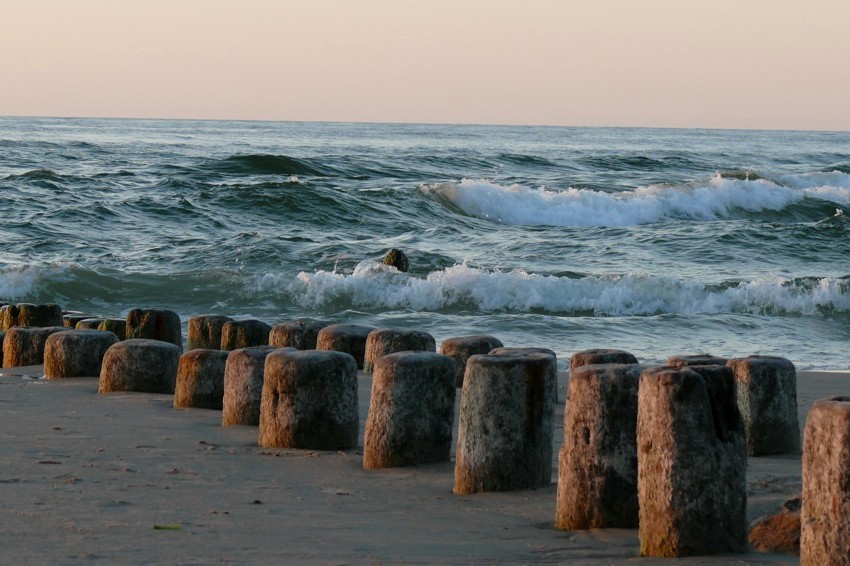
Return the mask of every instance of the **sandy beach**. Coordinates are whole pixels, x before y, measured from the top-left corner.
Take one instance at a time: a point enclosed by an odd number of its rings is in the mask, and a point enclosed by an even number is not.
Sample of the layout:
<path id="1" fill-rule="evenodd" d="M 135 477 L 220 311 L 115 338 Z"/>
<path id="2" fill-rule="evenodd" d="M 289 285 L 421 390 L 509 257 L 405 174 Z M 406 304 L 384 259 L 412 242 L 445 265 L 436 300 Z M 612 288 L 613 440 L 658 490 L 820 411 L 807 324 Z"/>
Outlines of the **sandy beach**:
<path id="1" fill-rule="evenodd" d="M 720 550 L 749 552 L 681 558 L 675 564 L 798 564 L 801 545 L 803 564 L 828 564 L 850 549 L 850 444 L 850 249 L 850 113 L 847 109 L 850 2 L 584 2 L 327 0 L 323 1 L 0 1 L 5 25 L 0 44 L 0 362 L 0 447 L 0 566 L 104 564 L 322 564 L 670 564 L 671 558 L 640 557 Z M 713 358 L 695 374 L 656 367 L 677 356 Z M 262 344 L 322 353 L 232 352 Z M 804 456 L 797 445 L 811 414 L 810 442 Z M 467 354 L 508 349 L 467 365 Z M 254 426 L 261 380 L 263 427 Z M 385 353 L 432 352 L 380 361 Z M 384 464 L 438 462 L 383 470 Z M 633 526 L 567 531 L 558 527 Z M 601 360 L 638 366 L 599 368 Z M 565 406 L 572 366 L 572 404 Z M 535 489 L 470 493 L 518 486 Z"/>
<path id="2" fill-rule="evenodd" d="M 171 396 L 135 393 L 98 395 L 96 378 L 39 381 L 40 366 L 3 370 L 0 380 L 0 500 L 2 557 L 6 564 L 84 562 L 197 564 L 258 562 L 340 564 L 415 563 L 573 563 L 668 562 L 638 558 L 638 530 L 558 531 L 552 527 L 556 502 L 557 460 L 553 466 L 553 483 L 545 489 L 464 496 L 453 495 L 453 463 L 377 471 L 364 471 L 360 450 L 341 453 L 259 448 L 256 427 L 220 427 L 220 411 L 173 409 Z M 801 491 L 800 456 L 750 458 L 748 466 L 748 520 L 779 510 L 784 500 Z M 812 402 L 827 395 L 850 392 L 850 372 L 798 372 L 798 400 L 801 428 Z M 687 559 L 690 564 L 797 563 L 796 556 L 755 553 Z M 372 378 L 359 373 L 361 447 Z M 555 460 L 563 437 L 563 405 L 558 405 L 553 453 Z M 567 376 L 561 375 L 560 398 L 564 397 Z"/>

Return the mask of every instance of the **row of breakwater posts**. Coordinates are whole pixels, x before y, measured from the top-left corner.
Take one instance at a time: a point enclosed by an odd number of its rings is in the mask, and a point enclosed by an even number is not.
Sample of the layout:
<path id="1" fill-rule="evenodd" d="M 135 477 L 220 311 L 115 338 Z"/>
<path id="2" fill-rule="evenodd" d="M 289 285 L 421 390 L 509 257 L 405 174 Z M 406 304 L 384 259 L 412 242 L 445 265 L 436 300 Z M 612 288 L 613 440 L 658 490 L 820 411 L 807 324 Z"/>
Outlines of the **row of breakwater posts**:
<path id="1" fill-rule="evenodd" d="M 96 318 L 64 313 L 58 305 L 17 304 L 0 306 L 3 368 L 43 364 L 45 379 L 99 376 L 99 392 L 128 391 L 174 394 L 174 406 L 222 410 L 222 425 L 257 425 L 259 446 L 330 450 L 354 448 L 358 440 L 357 370 L 362 369 L 374 376 L 363 445 L 363 467 L 373 469 L 449 461 L 457 388 L 462 389 L 453 485 L 455 494 L 540 488 L 551 482 L 554 407 L 558 401 L 556 358 L 553 351 L 539 348 L 507 348 L 494 336 L 468 336 L 445 339 L 438 355 L 434 338 L 426 332 L 301 321 L 275 325 L 208 314 L 189 319 L 188 351 L 183 354 L 181 323 L 177 313 L 160 309 L 132 309 L 124 319 Z M 706 355 L 673 356 L 663 365 L 644 365 L 626 351 L 599 349 L 572 354 L 564 418 L 564 440 L 559 453 L 555 527 L 566 531 L 599 528 L 638 528 L 642 556 L 669 557 L 747 551 L 746 457 L 801 452 L 796 402 L 796 370 L 788 359 L 766 356 L 727 359 Z M 832 397 L 815 402 L 805 427 L 800 551 L 803 564 L 846 564 L 850 559 L 850 397 Z"/>

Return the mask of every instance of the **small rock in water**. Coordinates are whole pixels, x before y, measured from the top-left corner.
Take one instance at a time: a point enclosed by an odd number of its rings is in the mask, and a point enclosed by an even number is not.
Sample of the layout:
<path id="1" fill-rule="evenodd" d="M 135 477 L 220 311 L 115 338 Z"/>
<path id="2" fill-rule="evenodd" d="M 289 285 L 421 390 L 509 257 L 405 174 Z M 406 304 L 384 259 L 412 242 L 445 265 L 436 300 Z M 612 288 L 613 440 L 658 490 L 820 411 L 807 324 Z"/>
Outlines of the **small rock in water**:
<path id="1" fill-rule="evenodd" d="M 408 260 L 404 252 L 399 249 L 393 248 L 386 255 L 383 260 L 383 264 L 392 266 L 401 272 L 408 272 Z"/>

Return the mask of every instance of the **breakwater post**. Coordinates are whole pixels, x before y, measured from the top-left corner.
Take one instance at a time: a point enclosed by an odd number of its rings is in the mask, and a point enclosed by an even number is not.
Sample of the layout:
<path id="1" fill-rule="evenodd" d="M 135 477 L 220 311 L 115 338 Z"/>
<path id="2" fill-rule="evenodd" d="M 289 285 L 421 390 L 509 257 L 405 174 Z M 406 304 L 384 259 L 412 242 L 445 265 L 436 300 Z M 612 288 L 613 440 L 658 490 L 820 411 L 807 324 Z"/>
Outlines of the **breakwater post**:
<path id="1" fill-rule="evenodd" d="M 230 317 L 220 315 L 208 314 L 206 315 L 200 315 L 190 318 L 188 325 L 187 350 L 204 349 L 210 349 L 217 350 L 221 349 L 222 337 L 222 329 L 225 323 L 232 321 Z"/>
<path id="2" fill-rule="evenodd" d="M 114 344 L 118 342 L 118 338 L 111 332 L 95 330 L 67 330 L 54 333 L 47 337 L 44 354 L 44 374 L 47 379 L 78 377 L 100 377 L 103 359 L 107 350 Z"/>
<path id="3" fill-rule="evenodd" d="M 454 360 L 434 352 L 416 351 L 405 351 L 384 355 L 375 361 L 370 404 L 364 438 L 363 465 L 367 470 L 448 461 L 450 457 L 456 393 Z"/>
<path id="4" fill-rule="evenodd" d="M 637 436 L 640 552 L 642 556 L 668 557 L 741 552 L 747 550 L 746 489 L 746 456 L 743 430 L 735 399 L 735 387 L 732 373 L 725 366 L 701 366 L 707 369 L 701 373 L 691 368 L 673 368 L 669 366 L 657 366 L 643 371 L 639 381 Z"/>
<path id="5" fill-rule="evenodd" d="M 144 339 L 132 339 L 115 343 L 107 349 L 102 362 L 99 385 L 99 393 L 125 391 L 174 394 L 178 365 L 181 351 L 176 345 L 158 340 Z"/>
<path id="6" fill-rule="evenodd" d="M 258 442 L 260 446 L 328 450 L 342 450 L 357 446 L 359 427 L 356 362 L 352 356 L 343 352 L 310 350 L 304 351 L 289 348 L 272 351 L 266 357 L 260 409 Z"/>
<path id="7" fill-rule="evenodd" d="M 230 351 L 238 349 L 268 345 L 268 340 L 271 329 L 270 325 L 262 321 L 254 319 L 249 319 L 245 320 L 233 320 L 225 322 L 222 327 L 220 350 Z"/>
<path id="8" fill-rule="evenodd" d="M 551 397 L 553 404 L 557 404 L 559 398 L 558 393 L 557 358 L 555 352 L 549 349 L 533 347 L 499 347 L 490 351 L 488 355 L 503 357 L 524 357 L 530 354 L 542 354 L 551 357 L 547 370 L 547 380 L 552 392 Z"/>
<path id="9" fill-rule="evenodd" d="M 157 340 L 174 344 L 182 351 L 182 332 L 180 318 L 174 311 L 162 309 L 140 309 L 136 308 L 129 311 L 126 318 L 126 338 L 131 339 L 146 339 Z"/>
<path id="10" fill-rule="evenodd" d="M 279 324 L 272 327 L 269 336 L 269 345 L 276 347 L 292 347 L 298 350 L 309 350 L 317 348 L 318 333 L 328 324 L 322 322 L 307 320 L 297 320 L 297 321 Z"/>
<path id="11" fill-rule="evenodd" d="M 806 422 L 803 456 L 803 484 L 801 522 L 800 557 L 802 565 L 850 564 L 850 396 L 835 396 L 816 401 L 810 411 Z"/>
<path id="12" fill-rule="evenodd" d="M 7 330 L 3 342 L 3 368 L 36 365 L 44 364 L 44 353 L 47 340 L 51 334 L 69 330 L 63 326 L 33 327 L 13 326 Z"/>
<path id="13" fill-rule="evenodd" d="M 424 331 L 389 329 L 377 329 L 370 332 L 367 337 L 364 359 L 364 371 L 371 374 L 376 361 L 383 356 L 391 353 L 405 351 L 417 351 L 436 352 L 436 342 L 432 335 Z"/>
<path id="14" fill-rule="evenodd" d="M 641 372 L 649 366 L 633 364 L 600 364 L 579 366 L 571 370 L 564 420 L 564 441 L 559 454 L 557 502 L 555 527 L 564 530 L 603 528 L 637 528 L 639 515 L 637 468 L 637 436 L 638 386 Z"/>
<path id="15" fill-rule="evenodd" d="M 472 335 L 470 336 L 452 337 L 445 340 L 441 343 L 440 353 L 454 359 L 456 366 L 456 387 L 463 388 L 464 376 L 467 361 L 472 355 L 481 354 L 479 355 L 487 354 L 494 349 L 503 347 L 503 343 L 498 338 L 488 335 Z"/>
<path id="16" fill-rule="evenodd" d="M 615 349 L 589 349 L 576 352 L 570 357 L 570 362 L 569 367 L 571 374 L 574 369 L 587 365 L 608 364 L 638 364 L 637 358 L 632 354 L 623 350 Z"/>
<path id="17" fill-rule="evenodd" d="M 217 349 L 191 349 L 182 355 L 179 361 L 173 407 L 189 407 L 222 410 L 224 393 L 224 376 L 228 353 Z"/>
<path id="18" fill-rule="evenodd" d="M 523 356 L 474 355 L 468 359 L 462 392 L 456 456 L 454 493 L 467 494 L 484 491 L 500 491 L 538 488 L 549 484 L 551 480 L 551 467 L 554 405 L 551 375 L 554 358 L 548 354 L 531 352 Z"/>
<path id="19" fill-rule="evenodd" d="M 375 329 L 374 327 L 354 324 L 334 324 L 321 329 L 317 338 L 316 350 L 329 350 L 347 353 L 354 357 L 358 369 L 362 370 L 364 366 L 366 344 L 369 333 Z"/>
<path id="20" fill-rule="evenodd" d="M 793 363 L 783 357 L 767 356 L 750 356 L 728 360 L 727 364 L 734 372 L 737 390 L 737 402 L 744 425 L 747 451 L 750 456 L 757 456 L 800 452 L 800 435 L 796 399 L 796 371 Z"/>
<path id="21" fill-rule="evenodd" d="M 264 377 L 264 368 L 267 355 L 276 349 L 268 346 L 255 347 L 233 350 L 228 355 L 225 366 L 222 417 L 222 426 L 239 425 L 259 426 L 260 408 Z"/>

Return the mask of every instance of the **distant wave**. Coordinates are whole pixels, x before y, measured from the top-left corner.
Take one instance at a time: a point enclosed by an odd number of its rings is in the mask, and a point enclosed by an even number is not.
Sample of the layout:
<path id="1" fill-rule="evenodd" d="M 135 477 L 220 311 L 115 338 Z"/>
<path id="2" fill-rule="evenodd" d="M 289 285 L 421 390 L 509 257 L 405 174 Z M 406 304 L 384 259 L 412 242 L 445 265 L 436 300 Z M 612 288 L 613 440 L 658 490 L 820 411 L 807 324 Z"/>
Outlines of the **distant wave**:
<path id="1" fill-rule="evenodd" d="M 522 270 L 506 272 L 490 271 L 459 265 L 430 273 L 424 278 L 413 277 L 365 260 L 350 274 L 321 271 L 313 273 L 301 272 L 293 283 L 268 274 L 256 280 L 255 290 L 262 293 L 290 292 L 305 307 L 338 309 L 343 307 L 411 309 L 416 311 L 465 310 L 491 312 L 541 312 L 572 315 L 615 316 L 647 316 L 667 314 L 685 315 L 734 313 L 811 316 L 826 312 L 850 312 L 850 281 L 836 278 L 768 279 L 712 285 L 697 281 L 642 274 L 611 276 L 562 277 L 530 274 Z"/>
<path id="2" fill-rule="evenodd" d="M 301 159 L 283 155 L 252 154 L 234 155 L 221 160 L 215 167 L 220 170 L 229 173 L 252 174 L 272 174 L 292 176 L 328 176 L 334 174 L 333 168 L 311 159 Z"/>
<path id="3" fill-rule="evenodd" d="M 12 174 L 7 177 L 8 180 L 20 179 L 21 180 L 36 180 L 59 181 L 62 179 L 61 175 L 50 169 L 36 169 L 17 174 Z"/>
<path id="4" fill-rule="evenodd" d="M 743 179 L 738 175 L 715 174 L 708 182 L 681 186 L 652 185 L 628 191 L 612 192 L 571 188 L 561 191 L 544 188 L 532 188 L 519 184 L 503 185 L 485 180 L 464 179 L 458 183 L 445 183 L 420 186 L 420 191 L 456 208 L 468 215 L 499 223 L 515 225 L 543 225 L 577 227 L 596 226 L 625 226 L 654 223 L 670 218 L 700 220 L 713 220 L 731 217 L 734 210 L 750 212 L 779 211 L 808 197 L 844 204 L 850 203 L 850 175 L 839 172 L 781 176 L 773 180 L 763 178 Z"/>
<path id="5" fill-rule="evenodd" d="M 582 158 L 577 161 L 583 164 L 598 169 L 619 171 L 628 170 L 638 170 L 663 169 L 669 165 L 664 160 L 643 155 L 600 155 L 598 156 L 591 156 Z"/>
<path id="6" fill-rule="evenodd" d="M 555 167 L 558 165 L 550 160 L 544 157 L 524 154 L 506 153 L 498 155 L 498 159 L 509 163 L 526 166 L 551 167 Z"/>

